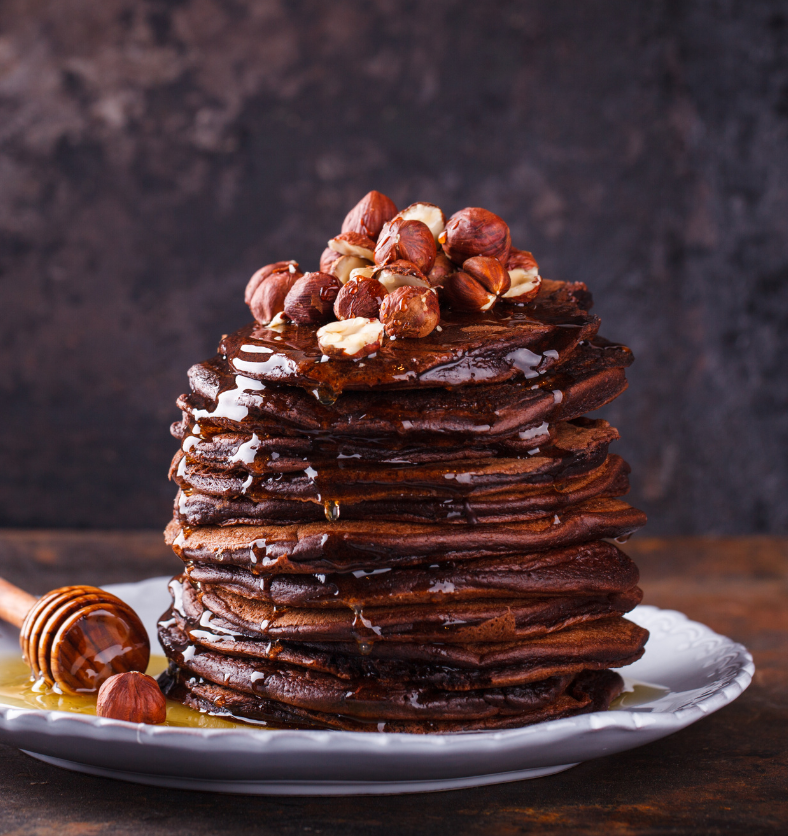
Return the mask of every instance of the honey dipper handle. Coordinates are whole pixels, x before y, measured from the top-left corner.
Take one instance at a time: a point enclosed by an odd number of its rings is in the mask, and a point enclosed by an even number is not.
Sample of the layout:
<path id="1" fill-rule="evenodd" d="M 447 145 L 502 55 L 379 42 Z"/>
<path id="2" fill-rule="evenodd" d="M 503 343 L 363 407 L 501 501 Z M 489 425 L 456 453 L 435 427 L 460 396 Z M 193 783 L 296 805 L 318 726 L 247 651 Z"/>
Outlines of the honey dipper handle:
<path id="1" fill-rule="evenodd" d="M 27 614 L 37 599 L 24 591 L 0 578 L 0 618 L 16 626 L 21 628 Z"/>

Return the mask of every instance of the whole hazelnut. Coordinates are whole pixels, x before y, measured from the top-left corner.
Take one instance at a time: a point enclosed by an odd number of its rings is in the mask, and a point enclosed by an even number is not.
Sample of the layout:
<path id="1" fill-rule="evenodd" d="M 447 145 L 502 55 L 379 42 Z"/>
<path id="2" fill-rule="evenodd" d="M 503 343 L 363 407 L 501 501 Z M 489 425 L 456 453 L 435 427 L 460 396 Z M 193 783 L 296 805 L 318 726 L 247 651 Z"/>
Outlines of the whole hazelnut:
<path id="1" fill-rule="evenodd" d="M 284 313 L 291 320 L 297 324 L 316 324 L 327 321 L 331 316 L 334 302 L 342 285 L 336 276 L 331 275 L 321 272 L 313 272 L 305 274 L 293 284 L 284 301 Z"/>
<path id="2" fill-rule="evenodd" d="M 448 276 L 456 270 L 455 266 L 443 252 L 438 252 L 433 266 L 426 278 L 431 287 L 442 287 Z"/>
<path id="3" fill-rule="evenodd" d="M 422 222 L 430 229 L 437 244 L 439 235 L 445 227 L 446 223 L 446 217 L 442 210 L 435 204 L 423 202 L 417 202 L 400 211 L 396 216 L 408 220 L 417 220 Z"/>
<path id="4" fill-rule="evenodd" d="M 250 305 L 252 297 L 262 282 L 270 276 L 276 273 L 289 273 L 297 278 L 302 275 L 297 262 L 290 260 L 288 261 L 280 261 L 264 266 L 254 273 L 247 284 L 245 291 L 244 300 L 247 305 Z"/>
<path id="5" fill-rule="evenodd" d="M 465 272 L 459 270 L 448 277 L 444 285 L 444 295 L 452 308 L 459 311 L 476 312 L 490 310 L 498 298 L 496 294 L 490 292 L 474 278 Z"/>
<path id="6" fill-rule="evenodd" d="M 403 260 L 399 260 L 379 267 L 374 270 L 373 275 L 389 293 L 401 286 L 413 286 L 426 288 L 430 286 L 426 278 L 416 265 L 411 262 Z"/>
<path id="7" fill-rule="evenodd" d="M 381 304 L 387 293 L 383 285 L 377 280 L 373 278 L 350 278 L 342 287 L 337 296 L 334 306 L 334 313 L 338 320 L 344 320 L 361 317 L 377 320 Z"/>
<path id="8" fill-rule="evenodd" d="M 510 289 L 501 297 L 508 301 L 522 304 L 530 301 L 538 294 L 541 283 L 541 278 L 538 272 L 538 265 L 530 252 L 512 248 L 506 265 L 510 278 Z"/>
<path id="9" fill-rule="evenodd" d="M 376 319 L 360 317 L 332 322 L 321 327 L 317 332 L 317 341 L 319 347 L 325 356 L 347 360 L 356 360 L 374 353 L 380 349 L 384 331 L 382 323 Z"/>
<path id="10" fill-rule="evenodd" d="M 509 254 L 511 243 L 509 227 L 501 218 L 485 209 L 469 207 L 459 211 L 450 218 L 438 239 L 448 257 L 455 263 L 462 265 L 466 259 L 479 255 L 494 257 L 505 264 Z"/>
<path id="11" fill-rule="evenodd" d="M 508 272 L 501 262 L 494 258 L 486 256 L 475 256 L 466 260 L 461 269 L 477 281 L 489 292 L 500 296 L 510 289 L 510 278 Z"/>
<path id="12" fill-rule="evenodd" d="M 379 265 L 387 264 L 397 260 L 406 260 L 412 262 L 424 273 L 429 273 L 434 263 L 437 251 L 435 240 L 429 228 L 419 220 L 405 220 L 401 218 L 396 218 L 385 225 L 378 239 L 374 255 L 375 263 Z"/>
<path id="13" fill-rule="evenodd" d="M 302 273 L 277 272 L 270 275 L 259 284 L 249 303 L 250 310 L 256 321 L 264 325 L 269 324 L 277 314 L 282 313 L 287 295 L 297 280 L 301 279 Z"/>
<path id="14" fill-rule="evenodd" d="M 157 724 L 164 722 L 166 718 L 166 700 L 155 679 L 140 672 L 128 672 L 114 675 L 105 680 L 98 692 L 96 711 L 98 716 L 138 723 Z"/>
<path id="15" fill-rule="evenodd" d="M 342 255 L 354 256 L 372 261 L 374 257 L 375 243 L 372 239 L 365 235 L 357 232 L 344 232 L 328 241 L 328 249 Z"/>
<path id="16" fill-rule="evenodd" d="M 397 212 L 396 205 L 386 196 L 379 192 L 373 190 L 363 197 L 350 211 L 345 218 L 341 228 L 341 232 L 357 232 L 376 240 L 384 224 L 393 218 Z"/>
<path id="17" fill-rule="evenodd" d="M 410 286 L 401 286 L 385 297 L 380 309 L 380 318 L 388 336 L 397 338 L 406 337 L 422 338 L 431 333 L 440 320 L 440 308 L 436 292 L 432 289 L 426 289 Z"/>

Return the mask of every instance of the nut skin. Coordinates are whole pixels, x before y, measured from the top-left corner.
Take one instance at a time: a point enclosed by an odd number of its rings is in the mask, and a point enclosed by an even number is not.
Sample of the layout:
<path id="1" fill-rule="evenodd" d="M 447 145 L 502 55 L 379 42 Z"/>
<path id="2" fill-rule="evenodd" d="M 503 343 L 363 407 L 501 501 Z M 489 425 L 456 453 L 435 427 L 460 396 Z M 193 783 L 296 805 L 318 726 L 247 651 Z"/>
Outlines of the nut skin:
<path id="1" fill-rule="evenodd" d="M 305 274 L 293 284 L 284 301 L 284 313 L 292 321 L 297 324 L 317 324 L 325 322 L 331 318 L 333 305 L 342 285 L 337 277 L 323 272 L 312 272 Z"/>
<path id="2" fill-rule="evenodd" d="M 356 232 L 367 236 L 373 240 L 377 239 L 385 223 L 391 220 L 397 213 L 396 205 L 386 195 L 373 190 L 366 195 L 352 208 L 343 221 L 341 232 Z"/>
<path id="3" fill-rule="evenodd" d="M 468 207 L 456 213 L 450 218 L 438 239 L 448 257 L 454 262 L 461 265 L 469 258 L 480 255 L 496 258 L 504 264 L 508 258 L 511 246 L 511 239 L 509 227 L 501 218 L 485 209 L 476 207 Z"/>
<path id="4" fill-rule="evenodd" d="M 385 225 L 378 239 L 374 255 L 375 264 L 382 265 L 399 260 L 406 260 L 415 264 L 422 273 L 429 273 L 435 261 L 437 250 L 434 238 L 429 228 L 422 221 L 396 218 Z"/>
<path id="5" fill-rule="evenodd" d="M 470 312 L 477 312 L 489 310 L 497 300 L 496 294 L 490 292 L 472 276 L 460 270 L 455 272 L 449 277 L 444 285 L 444 296 L 454 310 Z"/>
<path id="6" fill-rule="evenodd" d="M 484 256 L 475 256 L 466 260 L 463 265 L 463 271 L 469 275 L 482 285 L 484 289 L 499 296 L 509 291 L 511 280 L 507 270 L 502 263 L 495 258 Z"/>
<path id="7" fill-rule="evenodd" d="M 387 293 L 382 284 L 373 278 L 350 278 L 342 287 L 334 303 L 334 314 L 338 320 L 345 320 L 360 317 L 377 320 L 381 304 Z"/>
<path id="8" fill-rule="evenodd" d="M 301 273 L 277 272 L 270 275 L 261 282 L 254 293 L 249 303 L 252 314 L 257 322 L 264 325 L 269 324 L 276 315 L 283 312 L 286 297 L 293 286 L 301 277 Z"/>
<path id="9" fill-rule="evenodd" d="M 356 317 L 351 319 L 331 322 L 321 327 L 316 333 L 318 345 L 323 353 L 328 357 L 345 360 L 356 360 L 370 355 L 380 350 L 384 332 L 382 323 L 376 319 L 360 317 Z"/>
<path id="10" fill-rule="evenodd" d="M 457 268 L 443 252 L 438 252 L 433 267 L 426 276 L 427 280 L 431 287 L 443 287 L 446 280 Z"/>
<path id="11" fill-rule="evenodd" d="M 299 269 L 298 263 L 292 260 L 276 262 L 265 266 L 261 268 L 253 274 L 248 283 L 245 290 L 244 300 L 247 305 L 250 305 L 252 297 L 260 285 L 264 281 L 270 276 L 277 273 L 289 273 L 297 278 L 303 275 Z"/>
<path id="12" fill-rule="evenodd" d="M 401 286 L 385 297 L 380 309 L 380 318 L 389 337 L 400 338 L 423 338 L 433 331 L 440 319 L 440 308 L 436 292 L 432 288 L 426 289 L 410 286 Z"/>
<path id="13" fill-rule="evenodd" d="M 328 241 L 328 249 L 333 251 L 342 255 L 350 255 L 369 260 L 371 261 L 374 257 L 375 241 L 363 234 L 351 231 L 349 232 L 344 232 Z"/>
<path id="14" fill-rule="evenodd" d="M 128 721 L 134 723 L 159 724 L 166 720 L 166 700 L 155 679 L 140 672 L 128 672 L 114 675 L 105 680 L 98 692 L 96 711 L 98 716 Z"/>

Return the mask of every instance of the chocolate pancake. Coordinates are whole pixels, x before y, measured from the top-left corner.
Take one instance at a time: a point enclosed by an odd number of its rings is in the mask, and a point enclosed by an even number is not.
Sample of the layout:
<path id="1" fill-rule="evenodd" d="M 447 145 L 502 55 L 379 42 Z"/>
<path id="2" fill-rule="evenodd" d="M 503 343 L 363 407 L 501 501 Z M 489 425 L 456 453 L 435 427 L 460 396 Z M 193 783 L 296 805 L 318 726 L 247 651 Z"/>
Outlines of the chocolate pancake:
<path id="1" fill-rule="evenodd" d="M 160 681 L 165 693 L 191 707 L 264 725 L 362 731 L 445 733 L 508 728 L 608 707 L 623 685 L 611 668 L 630 664 L 642 655 L 648 632 L 622 617 L 641 601 L 637 568 L 608 538 L 625 538 L 645 522 L 644 515 L 618 498 L 628 492 L 629 466 L 607 448 L 619 435 L 607 422 L 582 417 L 624 392 L 631 351 L 601 338 L 585 285 L 543 281 L 536 299 L 471 314 L 441 309 L 440 325 L 422 339 L 386 337 L 377 351 L 353 362 L 323 355 L 312 324 L 250 325 L 222 339 L 217 356 L 189 369 L 190 392 L 177 400 L 183 417 L 171 430 L 180 443 L 169 473 L 179 489 L 165 539 L 185 565 L 170 585 L 174 603 L 158 622 L 159 636 L 172 665 Z"/>
<path id="2" fill-rule="evenodd" d="M 193 431 L 194 426 L 237 429 L 241 427 L 267 434 L 281 434 L 285 427 L 296 437 L 326 439 L 334 436 L 381 440 L 384 446 L 388 437 L 421 439 L 435 434 L 480 437 L 485 441 L 531 429 L 543 423 L 577 418 L 608 403 L 626 389 L 625 369 L 633 362 L 629 348 L 598 339 L 578 346 L 566 363 L 529 378 L 523 376 L 497 385 L 481 384 L 453 389 L 442 388 L 365 392 L 347 391 L 340 398 L 317 389 L 312 392 L 296 387 L 286 387 L 262 382 L 231 371 L 226 360 L 220 356 L 192 367 L 188 372 L 192 393 L 180 397 L 177 402 L 184 414 L 184 425 Z"/>
<path id="3" fill-rule="evenodd" d="M 184 560 L 234 565 L 251 569 L 258 566 L 276 572 L 316 573 L 336 571 L 370 570 L 428 562 L 437 563 L 509 554 L 521 554 L 607 538 L 624 537 L 644 525 L 645 515 L 619 499 L 595 499 L 569 507 L 561 514 L 520 523 L 473 525 L 464 526 L 345 521 L 312 523 L 301 525 L 269 525 L 201 526 L 189 531 L 173 520 L 165 530 L 165 539 Z"/>
<path id="4" fill-rule="evenodd" d="M 256 380 L 324 390 L 338 394 L 347 390 L 385 389 L 454 386 L 505 381 L 524 374 L 536 376 L 536 369 L 545 370 L 562 358 L 570 355 L 579 342 L 592 339 L 598 330 L 600 320 L 586 311 L 591 300 L 585 285 L 543 281 L 538 296 L 529 306 L 498 306 L 488 311 L 471 314 L 444 311 L 438 328 L 421 340 L 387 341 L 376 354 L 358 363 L 325 363 L 313 327 L 291 326 L 283 329 L 256 324 L 250 325 L 223 339 L 220 348 L 233 371 Z"/>
<path id="5" fill-rule="evenodd" d="M 549 704 L 512 714 L 501 714 L 481 719 L 443 720 L 401 720 L 356 718 L 343 713 L 336 714 L 309 710 L 236 690 L 184 672 L 174 666 L 160 678 L 162 690 L 169 696 L 199 711 L 281 728 L 285 727 L 411 733 L 449 733 L 492 730 L 519 727 L 547 720 L 607 709 L 623 688 L 622 678 L 611 670 L 585 671 L 576 677 L 556 700 Z"/>

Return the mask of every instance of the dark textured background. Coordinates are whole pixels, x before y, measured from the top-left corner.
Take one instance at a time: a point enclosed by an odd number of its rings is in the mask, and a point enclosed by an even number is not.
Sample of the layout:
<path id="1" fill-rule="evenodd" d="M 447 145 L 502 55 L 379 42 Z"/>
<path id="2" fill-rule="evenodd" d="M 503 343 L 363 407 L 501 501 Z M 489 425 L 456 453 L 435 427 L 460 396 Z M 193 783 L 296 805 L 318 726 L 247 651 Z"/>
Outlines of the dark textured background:
<path id="1" fill-rule="evenodd" d="M 546 276 L 586 281 L 595 293 L 607 336 L 629 342 L 637 354 L 630 391 L 608 411 L 624 436 L 617 448 L 633 463 L 634 500 L 651 514 L 651 534 L 788 531 L 788 243 L 788 4 L 784 2 L 662 2 L 647 0 L 513 2 L 237 0 L 3 0 L 0 6 L 0 523 L 13 526 L 164 526 L 173 492 L 164 474 L 175 445 L 167 431 L 190 364 L 211 354 L 219 336 L 248 320 L 241 293 L 250 273 L 266 261 L 293 257 L 310 266 L 349 208 L 368 188 L 382 189 L 402 205 L 424 198 L 453 211 L 466 205 L 486 205 L 509 220 L 517 246 L 533 250 Z"/>

